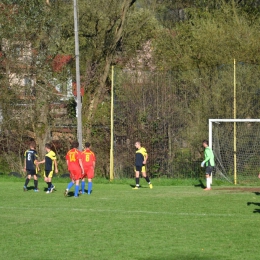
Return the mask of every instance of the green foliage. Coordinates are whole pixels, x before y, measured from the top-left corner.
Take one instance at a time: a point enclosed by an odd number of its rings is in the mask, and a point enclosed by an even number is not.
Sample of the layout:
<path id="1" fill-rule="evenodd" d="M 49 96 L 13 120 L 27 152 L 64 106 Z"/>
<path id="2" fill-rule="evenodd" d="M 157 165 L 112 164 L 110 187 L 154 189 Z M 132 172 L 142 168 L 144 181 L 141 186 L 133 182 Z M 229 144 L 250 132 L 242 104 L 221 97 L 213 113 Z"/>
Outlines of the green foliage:
<path id="1" fill-rule="evenodd" d="M 259 42 L 257 36 L 259 29 L 259 16 L 249 20 L 248 14 L 242 8 L 228 4 L 222 3 L 218 8 L 214 9 L 200 8 L 202 9 L 194 8 L 185 9 L 188 19 L 180 23 L 176 23 L 174 27 L 170 30 L 166 29 L 159 30 L 157 38 L 154 42 L 155 46 L 155 51 L 159 67 L 166 69 L 171 68 L 186 68 L 217 65 L 229 63 L 235 58 L 245 62 L 258 62 L 260 58 L 257 51 L 259 48 Z"/>
<path id="2" fill-rule="evenodd" d="M 67 103 L 67 112 L 69 117 L 75 118 L 76 116 L 76 110 L 77 104 L 74 98 L 72 98 L 68 100 Z"/>

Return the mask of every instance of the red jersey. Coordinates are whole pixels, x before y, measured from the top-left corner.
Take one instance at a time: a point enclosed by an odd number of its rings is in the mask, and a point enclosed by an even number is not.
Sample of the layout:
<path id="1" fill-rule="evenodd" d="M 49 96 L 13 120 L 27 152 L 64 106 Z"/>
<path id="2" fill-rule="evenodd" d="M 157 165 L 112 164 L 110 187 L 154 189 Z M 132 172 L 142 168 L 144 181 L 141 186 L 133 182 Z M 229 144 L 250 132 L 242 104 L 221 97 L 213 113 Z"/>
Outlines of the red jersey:
<path id="1" fill-rule="evenodd" d="M 82 171 L 81 170 L 79 162 L 79 159 L 81 159 L 81 153 L 78 149 L 74 148 L 70 150 L 69 150 L 66 155 L 66 159 L 68 163 L 68 170 L 78 170 Z"/>
<path id="2" fill-rule="evenodd" d="M 88 166 L 93 166 L 93 164 L 96 160 L 95 155 L 89 148 L 86 148 L 81 154 L 82 161 L 83 167 L 84 169 L 90 167 Z"/>

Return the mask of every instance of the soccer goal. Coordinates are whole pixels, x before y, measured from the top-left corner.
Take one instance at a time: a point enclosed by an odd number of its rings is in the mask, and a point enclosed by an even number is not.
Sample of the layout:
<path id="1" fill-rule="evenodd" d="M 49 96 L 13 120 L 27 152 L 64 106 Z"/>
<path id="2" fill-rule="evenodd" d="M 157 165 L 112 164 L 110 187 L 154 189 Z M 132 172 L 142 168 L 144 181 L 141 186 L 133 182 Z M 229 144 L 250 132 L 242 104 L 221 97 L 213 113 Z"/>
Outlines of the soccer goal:
<path id="1" fill-rule="evenodd" d="M 237 184 L 237 181 L 247 180 L 249 181 L 255 179 L 260 172 L 260 119 L 209 119 L 209 147 L 213 150 L 215 157 L 215 178 L 223 178 L 230 182 Z"/>

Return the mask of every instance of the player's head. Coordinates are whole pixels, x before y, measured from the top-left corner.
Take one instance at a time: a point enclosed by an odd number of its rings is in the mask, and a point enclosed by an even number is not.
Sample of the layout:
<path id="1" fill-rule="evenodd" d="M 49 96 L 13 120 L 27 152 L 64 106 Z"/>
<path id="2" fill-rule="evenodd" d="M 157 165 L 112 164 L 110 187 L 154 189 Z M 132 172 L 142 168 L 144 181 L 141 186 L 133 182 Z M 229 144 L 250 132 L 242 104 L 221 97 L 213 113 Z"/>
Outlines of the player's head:
<path id="1" fill-rule="evenodd" d="M 51 150 L 51 144 L 50 143 L 46 143 L 45 146 L 46 150 Z"/>
<path id="2" fill-rule="evenodd" d="M 79 142 L 77 141 L 73 141 L 72 144 L 72 148 L 78 148 L 79 146 Z"/>
<path id="3" fill-rule="evenodd" d="M 35 141 L 30 141 L 29 147 L 32 149 L 35 149 L 36 148 L 36 144 Z"/>
<path id="4" fill-rule="evenodd" d="M 141 147 L 141 143 L 138 141 L 135 142 L 135 147 L 138 149 L 142 148 Z"/>
<path id="5" fill-rule="evenodd" d="M 205 147 L 208 147 L 208 140 L 203 140 L 202 144 L 204 148 Z"/>
<path id="6" fill-rule="evenodd" d="M 86 148 L 90 148 L 91 144 L 88 142 L 86 142 L 85 145 Z"/>

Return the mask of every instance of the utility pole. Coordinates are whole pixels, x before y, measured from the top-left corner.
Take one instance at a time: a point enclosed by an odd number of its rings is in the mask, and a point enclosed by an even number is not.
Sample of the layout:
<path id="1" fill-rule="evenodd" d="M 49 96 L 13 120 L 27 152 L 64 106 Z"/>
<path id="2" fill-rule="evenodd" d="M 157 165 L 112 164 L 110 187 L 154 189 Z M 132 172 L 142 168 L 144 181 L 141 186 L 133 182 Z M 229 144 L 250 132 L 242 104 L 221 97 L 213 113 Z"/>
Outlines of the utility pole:
<path id="1" fill-rule="evenodd" d="M 80 74 L 79 55 L 79 48 L 78 29 L 78 25 L 77 4 L 77 0 L 74 0 L 74 22 L 75 42 L 75 49 L 76 69 L 76 80 L 77 94 L 77 98 L 76 103 L 77 101 L 77 136 L 79 144 L 79 150 L 82 150 L 82 106 L 81 93 L 80 78 Z"/>

